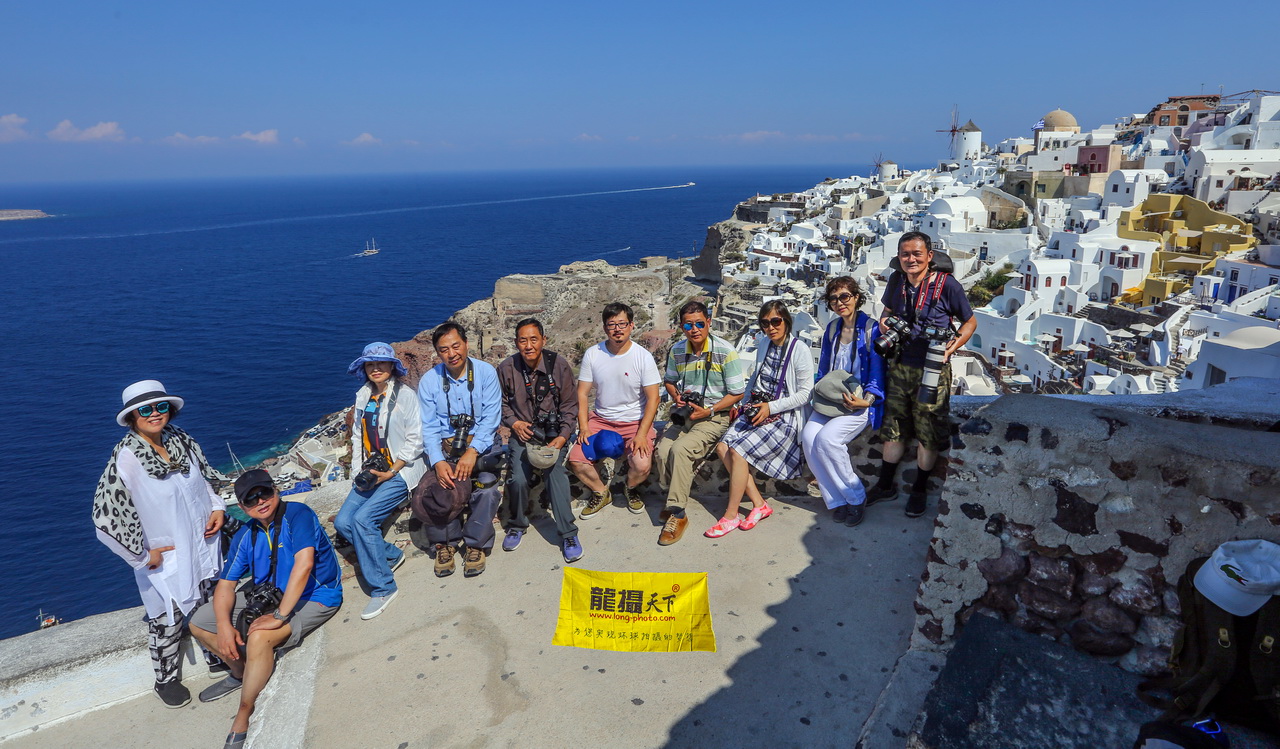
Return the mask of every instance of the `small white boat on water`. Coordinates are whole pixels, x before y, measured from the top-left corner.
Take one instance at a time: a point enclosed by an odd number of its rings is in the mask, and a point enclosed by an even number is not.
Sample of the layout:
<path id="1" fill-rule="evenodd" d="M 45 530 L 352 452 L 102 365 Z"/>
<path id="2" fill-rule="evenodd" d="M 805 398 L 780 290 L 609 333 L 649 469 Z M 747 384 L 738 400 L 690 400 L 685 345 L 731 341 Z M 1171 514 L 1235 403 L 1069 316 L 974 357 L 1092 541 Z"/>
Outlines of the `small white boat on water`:
<path id="1" fill-rule="evenodd" d="M 372 239 L 366 242 L 366 247 L 363 252 L 358 254 L 359 257 L 369 256 L 378 254 L 380 250 L 377 248 L 376 241 Z"/>

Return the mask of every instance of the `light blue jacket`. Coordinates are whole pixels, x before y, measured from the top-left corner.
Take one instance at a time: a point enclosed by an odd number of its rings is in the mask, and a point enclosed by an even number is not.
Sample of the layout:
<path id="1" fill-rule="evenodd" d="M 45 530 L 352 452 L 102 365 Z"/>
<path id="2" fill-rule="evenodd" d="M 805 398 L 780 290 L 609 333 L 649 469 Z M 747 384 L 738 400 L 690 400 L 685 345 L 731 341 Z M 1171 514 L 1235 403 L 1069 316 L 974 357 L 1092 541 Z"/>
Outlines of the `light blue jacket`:
<path id="1" fill-rule="evenodd" d="M 474 388 L 469 391 L 465 370 L 461 380 L 456 380 L 449 376 L 443 363 L 438 364 L 423 375 L 417 389 L 420 406 L 424 447 L 430 468 L 446 458 L 441 447 L 441 440 L 454 436 L 455 430 L 450 424 L 449 415 L 471 414 L 476 422 L 471 431 L 472 436 L 471 447 L 481 454 L 487 451 L 494 443 L 501 418 L 501 406 L 502 394 L 496 369 L 486 362 L 473 358 L 468 358 L 474 374 Z M 446 400 L 443 384 L 447 376 L 450 387 Z"/>

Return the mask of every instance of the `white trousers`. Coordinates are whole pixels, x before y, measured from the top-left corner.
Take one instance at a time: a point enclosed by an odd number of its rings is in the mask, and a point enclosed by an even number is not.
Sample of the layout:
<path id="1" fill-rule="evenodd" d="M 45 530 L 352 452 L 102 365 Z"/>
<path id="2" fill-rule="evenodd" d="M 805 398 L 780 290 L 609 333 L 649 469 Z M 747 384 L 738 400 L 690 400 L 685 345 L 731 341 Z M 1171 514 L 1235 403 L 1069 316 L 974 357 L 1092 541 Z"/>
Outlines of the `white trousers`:
<path id="1" fill-rule="evenodd" d="M 862 505 L 867 496 L 861 481 L 853 469 L 847 445 L 861 433 L 869 421 L 870 409 L 864 409 L 857 413 L 832 418 L 813 412 L 802 430 L 802 445 L 806 460 L 819 485 L 823 499 L 829 509 L 844 505 Z"/>

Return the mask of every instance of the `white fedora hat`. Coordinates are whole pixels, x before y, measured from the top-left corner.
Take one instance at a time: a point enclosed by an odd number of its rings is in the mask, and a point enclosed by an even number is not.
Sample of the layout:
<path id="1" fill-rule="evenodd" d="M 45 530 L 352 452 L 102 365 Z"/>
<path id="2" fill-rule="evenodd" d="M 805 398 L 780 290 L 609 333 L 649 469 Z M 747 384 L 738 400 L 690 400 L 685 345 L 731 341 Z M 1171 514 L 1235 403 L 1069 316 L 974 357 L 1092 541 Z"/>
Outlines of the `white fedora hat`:
<path id="1" fill-rule="evenodd" d="M 176 410 L 180 410 L 184 405 L 184 400 L 180 397 L 167 393 L 162 383 L 157 380 L 143 380 L 132 384 L 125 389 L 122 394 L 122 408 L 115 419 L 120 426 L 128 426 L 125 416 L 131 411 L 144 405 L 153 404 L 163 401 L 169 401 Z"/>

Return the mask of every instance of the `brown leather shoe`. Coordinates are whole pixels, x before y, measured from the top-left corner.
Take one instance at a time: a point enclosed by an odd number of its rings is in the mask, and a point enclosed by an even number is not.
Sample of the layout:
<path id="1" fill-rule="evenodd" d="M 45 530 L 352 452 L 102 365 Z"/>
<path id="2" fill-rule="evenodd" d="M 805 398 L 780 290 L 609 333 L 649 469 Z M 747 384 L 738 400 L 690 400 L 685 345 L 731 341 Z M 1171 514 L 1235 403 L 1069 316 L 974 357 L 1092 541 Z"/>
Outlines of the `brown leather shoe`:
<path id="1" fill-rule="evenodd" d="M 486 554 L 483 550 L 476 548 L 468 548 L 465 554 L 464 561 L 464 577 L 474 577 L 479 575 L 484 572 L 486 564 L 485 563 Z"/>
<path id="2" fill-rule="evenodd" d="M 666 519 L 666 522 L 659 536 L 658 544 L 664 546 L 671 545 L 679 541 L 683 534 L 688 523 L 688 516 L 677 516 L 674 514 L 669 514 Z"/>
<path id="3" fill-rule="evenodd" d="M 436 554 L 435 559 L 434 572 L 437 577 L 443 577 L 451 575 L 455 570 L 455 551 L 453 546 L 448 544 L 435 544 L 435 550 Z"/>

